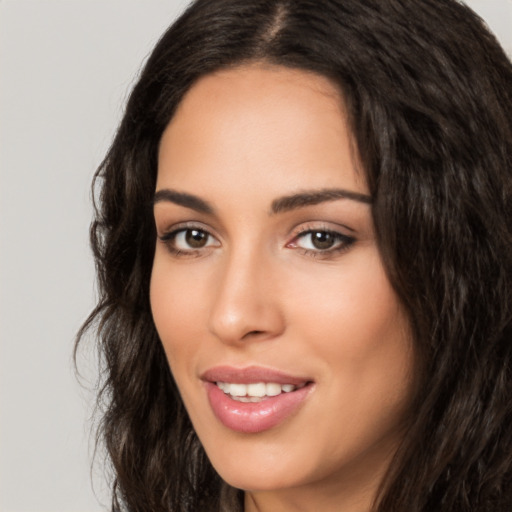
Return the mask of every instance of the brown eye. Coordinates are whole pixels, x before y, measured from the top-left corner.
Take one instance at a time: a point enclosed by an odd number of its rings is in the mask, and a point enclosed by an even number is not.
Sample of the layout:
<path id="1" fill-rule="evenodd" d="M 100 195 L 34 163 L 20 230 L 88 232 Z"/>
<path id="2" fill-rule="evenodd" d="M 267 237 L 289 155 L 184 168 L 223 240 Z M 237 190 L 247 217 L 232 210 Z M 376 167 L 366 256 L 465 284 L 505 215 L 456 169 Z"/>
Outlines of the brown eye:
<path id="1" fill-rule="evenodd" d="M 319 250 L 327 250 L 331 248 L 335 244 L 336 240 L 335 236 L 332 233 L 324 231 L 311 232 L 311 243 L 313 247 Z"/>
<path id="2" fill-rule="evenodd" d="M 319 229 L 317 230 L 309 230 L 301 233 L 296 238 L 289 246 L 304 249 L 307 254 L 314 255 L 319 255 L 324 254 L 325 256 L 334 254 L 346 250 L 355 242 L 355 238 L 343 234 L 335 231 Z"/>
<path id="3" fill-rule="evenodd" d="M 192 227 L 190 228 L 184 228 L 175 230 L 160 236 L 160 240 L 164 243 L 171 252 L 177 255 L 183 256 L 195 254 L 203 249 L 207 249 L 215 247 L 220 247 L 219 241 L 207 231 L 202 229 Z"/>
<path id="4" fill-rule="evenodd" d="M 187 229 L 185 232 L 185 242 L 190 248 L 197 249 L 205 247 L 207 244 L 209 235 L 205 232 L 200 230 L 194 229 Z"/>

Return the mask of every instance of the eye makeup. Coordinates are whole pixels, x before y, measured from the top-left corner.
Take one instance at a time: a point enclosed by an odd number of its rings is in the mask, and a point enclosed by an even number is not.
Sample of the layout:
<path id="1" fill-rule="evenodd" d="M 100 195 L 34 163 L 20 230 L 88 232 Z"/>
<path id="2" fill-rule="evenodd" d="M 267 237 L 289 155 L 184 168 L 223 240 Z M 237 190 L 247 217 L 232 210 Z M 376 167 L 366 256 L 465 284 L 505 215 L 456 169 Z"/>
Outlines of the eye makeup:
<path id="1" fill-rule="evenodd" d="M 348 250 L 356 242 L 356 238 L 345 234 L 321 224 L 312 223 L 300 227 L 293 235 L 292 240 L 284 244 L 284 248 L 298 250 L 301 255 L 324 259 L 333 258 Z M 164 243 L 167 249 L 173 257 L 194 257 L 205 256 L 215 249 L 221 247 L 221 243 L 203 224 L 183 223 L 173 227 L 168 231 L 158 236 L 159 240 Z"/>
<path id="2" fill-rule="evenodd" d="M 285 247 L 298 249 L 304 256 L 310 256 L 315 258 L 328 259 L 335 257 L 348 250 L 356 241 L 356 237 L 346 235 L 338 231 L 322 226 L 310 227 L 307 226 L 300 228 L 299 233 Z"/>

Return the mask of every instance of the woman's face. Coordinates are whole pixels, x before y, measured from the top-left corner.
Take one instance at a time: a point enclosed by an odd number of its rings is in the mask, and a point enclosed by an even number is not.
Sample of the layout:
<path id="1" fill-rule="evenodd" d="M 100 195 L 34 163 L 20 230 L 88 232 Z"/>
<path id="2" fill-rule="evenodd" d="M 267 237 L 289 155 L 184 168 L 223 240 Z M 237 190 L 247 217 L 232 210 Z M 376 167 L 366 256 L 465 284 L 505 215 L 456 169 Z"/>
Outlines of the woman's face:
<path id="1" fill-rule="evenodd" d="M 327 79 L 310 73 L 278 67 L 251 65 L 207 75 L 190 89 L 164 133 L 160 145 L 154 212 L 158 237 L 151 283 L 151 303 L 155 324 L 192 423 L 215 469 L 232 486 L 247 490 L 247 509 L 254 503 L 275 503 L 322 496 L 324 511 L 335 494 L 351 503 L 364 503 L 370 498 L 398 443 L 412 394 L 413 351 L 408 322 L 384 271 L 374 235 L 368 191 L 339 93 Z"/>

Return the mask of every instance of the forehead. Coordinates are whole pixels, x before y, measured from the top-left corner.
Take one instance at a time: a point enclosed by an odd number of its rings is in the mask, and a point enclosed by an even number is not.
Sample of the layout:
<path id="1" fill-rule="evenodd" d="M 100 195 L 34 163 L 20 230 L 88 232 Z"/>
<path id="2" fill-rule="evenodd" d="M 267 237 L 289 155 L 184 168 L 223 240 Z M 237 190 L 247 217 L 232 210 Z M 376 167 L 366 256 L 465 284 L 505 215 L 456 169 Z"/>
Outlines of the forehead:
<path id="1" fill-rule="evenodd" d="M 164 186 L 181 187 L 191 186 L 205 188 L 205 183 L 199 184 L 199 180 L 207 180 L 209 187 L 216 185 L 230 186 L 234 180 L 243 180 L 247 186 L 255 186 L 266 180 L 270 188 L 269 178 L 284 185 L 306 188 L 339 186 L 363 193 L 367 191 L 362 171 L 358 172 L 357 152 L 346 119 L 345 107 L 339 89 L 327 78 L 310 72 L 262 64 L 254 64 L 210 74 L 202 78 L 188 91 L 164 133 L 160 144 L 157 188 Z"/>

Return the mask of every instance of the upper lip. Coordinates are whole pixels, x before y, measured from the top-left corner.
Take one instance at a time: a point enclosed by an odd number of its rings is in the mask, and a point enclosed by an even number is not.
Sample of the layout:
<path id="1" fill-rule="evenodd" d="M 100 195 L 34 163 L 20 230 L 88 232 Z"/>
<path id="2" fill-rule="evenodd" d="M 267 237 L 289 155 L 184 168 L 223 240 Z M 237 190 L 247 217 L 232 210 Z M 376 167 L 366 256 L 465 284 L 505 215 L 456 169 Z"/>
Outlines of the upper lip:
<path id="1" fill-rule="evenodd" d="M 212 382 L 223 382 L 243 384 L 248 384 L 260 382 L 282 384 L 280 385 L 289 384 L 299 386 L 310 382 L 312 379 L 305 377 L 294 376 L 281 371 L 259 366 L 251 366 L 240 368 L 229 366 L 216 366 L 205 371 L 201 376 L 201 380 Z"/>

